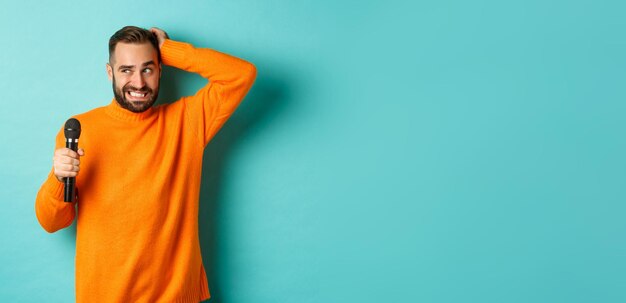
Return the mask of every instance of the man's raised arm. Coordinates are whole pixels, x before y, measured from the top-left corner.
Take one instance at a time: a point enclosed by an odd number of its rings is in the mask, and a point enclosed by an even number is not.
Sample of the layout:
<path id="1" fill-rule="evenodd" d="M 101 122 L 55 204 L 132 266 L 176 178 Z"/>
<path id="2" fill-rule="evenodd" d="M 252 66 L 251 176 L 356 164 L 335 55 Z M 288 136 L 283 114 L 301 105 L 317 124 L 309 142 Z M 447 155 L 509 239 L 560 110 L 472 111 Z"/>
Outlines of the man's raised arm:
<path id="1" fill-rule="evenodd" d="M 206 145 L 215 134 L 232 114 L 241 102 L 251 87 L 256 77 L 256 69 L 254 65 L 241 59 L 207 48 L 195 48 L 191 44 L 170 40 L 164 32 L 153 28 L 152 30 L 157 36 L 160 46 L 161 56 L 163 63 L 186 71 L 196 73 L 209 80 L 208 84 L 197 92 L 194 96 L 184 97 L 181 101 L 185 103 L 188 118 L 193 125 L 198 127 L 198 134 Z"/>

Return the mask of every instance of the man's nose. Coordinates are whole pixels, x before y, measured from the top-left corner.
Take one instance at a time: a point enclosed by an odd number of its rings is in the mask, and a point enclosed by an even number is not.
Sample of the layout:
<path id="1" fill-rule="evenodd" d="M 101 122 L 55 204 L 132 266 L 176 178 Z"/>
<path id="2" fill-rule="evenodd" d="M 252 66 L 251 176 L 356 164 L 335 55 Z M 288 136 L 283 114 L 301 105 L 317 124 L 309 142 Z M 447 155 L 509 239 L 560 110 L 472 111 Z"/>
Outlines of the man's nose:
<path id="1" fill-rule="evenodd" d="M 134 73 L 132 78 L 131 81 L 132 86 L 133 86 L 139 89 L 143 87 L 144 87 L 145 83 L 144 75 L 141 73 Z"/>

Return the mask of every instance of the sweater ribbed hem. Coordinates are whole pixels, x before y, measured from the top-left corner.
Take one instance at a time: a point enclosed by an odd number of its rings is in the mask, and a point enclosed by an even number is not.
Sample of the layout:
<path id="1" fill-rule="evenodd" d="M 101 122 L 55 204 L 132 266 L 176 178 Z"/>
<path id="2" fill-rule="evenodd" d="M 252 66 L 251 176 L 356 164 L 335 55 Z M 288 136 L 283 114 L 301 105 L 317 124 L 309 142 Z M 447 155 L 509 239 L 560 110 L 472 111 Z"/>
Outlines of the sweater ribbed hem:
<path id="1" fill-rule="evenodd" d="M 196 291 L 188 293 L 184 295 L 180 298 L 177 300 L 173 302 L 175 303 L 196 303 L 204 301 L 210 298 L 210 294 L 208 292 L 208 288 L 205 292 L 202 288 L 199 293 L 196 289 Z"/>
<path id="2" fill-rule="evenodd" d="M 180 298 L 173 303 L 196 303 L 204 301 L 210 298 L 210 294 L 207 283 L 206 276 L 203 277 L 205 278 L 201 278 L 199 289 L 195 288 L 191 291 L 185 294 Z M 204 270 L 203 273 L 204 275 Z"/>

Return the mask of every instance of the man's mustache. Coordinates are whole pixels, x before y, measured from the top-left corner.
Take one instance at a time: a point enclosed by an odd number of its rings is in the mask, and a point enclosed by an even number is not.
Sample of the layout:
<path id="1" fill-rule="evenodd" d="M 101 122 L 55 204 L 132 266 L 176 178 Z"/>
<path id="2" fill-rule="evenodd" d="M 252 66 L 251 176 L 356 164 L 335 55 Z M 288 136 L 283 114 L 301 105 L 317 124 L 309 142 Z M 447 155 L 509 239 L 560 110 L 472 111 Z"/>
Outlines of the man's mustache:
<path id="1" fill-rule="evenodd" d="M 144 93 L 151 93 L 152 91 L 153 90 L 146 86 L 145 86 L 141 88 L 137 88 L 132 86 L 125 86 L 123 89 L 124 92 L 131 91 L 136 91 Z"/>

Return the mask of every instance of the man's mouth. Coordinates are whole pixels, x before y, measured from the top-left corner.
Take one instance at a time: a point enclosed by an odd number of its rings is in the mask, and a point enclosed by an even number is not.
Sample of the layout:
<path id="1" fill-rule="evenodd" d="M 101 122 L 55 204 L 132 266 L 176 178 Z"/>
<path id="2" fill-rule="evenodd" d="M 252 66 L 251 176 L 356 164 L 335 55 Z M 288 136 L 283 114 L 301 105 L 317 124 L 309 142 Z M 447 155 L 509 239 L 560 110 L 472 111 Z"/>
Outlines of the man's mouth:
<path id="1" fill-rule="evenodd" d="M 132 101 L 145 101 L 147 98 L 148 92 L 142 91 L 126 91 L 126 95 L 129 100 Z"/>

